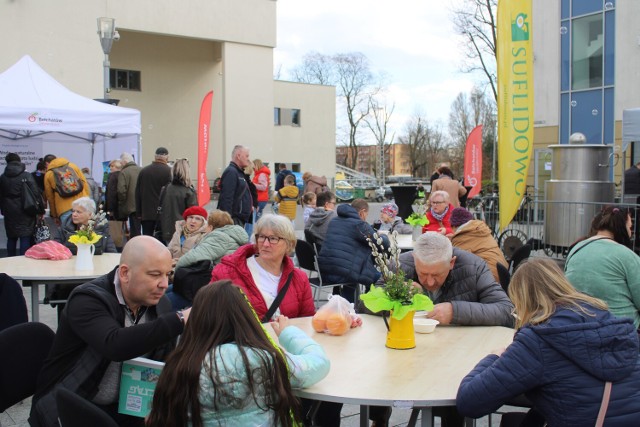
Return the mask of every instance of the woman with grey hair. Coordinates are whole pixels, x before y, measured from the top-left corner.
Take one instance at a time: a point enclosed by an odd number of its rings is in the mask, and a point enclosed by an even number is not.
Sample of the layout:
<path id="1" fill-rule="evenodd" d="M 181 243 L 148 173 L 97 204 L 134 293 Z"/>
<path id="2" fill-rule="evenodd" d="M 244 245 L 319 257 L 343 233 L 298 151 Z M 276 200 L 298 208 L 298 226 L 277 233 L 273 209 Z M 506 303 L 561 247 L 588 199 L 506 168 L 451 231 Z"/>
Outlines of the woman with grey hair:
<path id="1" fill-rule="evenodd" d="M 170 242 L 176 229 L 176 222 L 182 220 L 183 212 L 190 207 L 197 205 L 197 199 L 195 191 L 191 183 L 189 161 L 186 159 L 179 159 L 175 161 L 172 170 L 172 179 L 171 183 L 164 187 L 160 195 L 160 203 L 161 211 L 159 221 L 156 221 L 156 226 L 160 226 L 162 239 L 163 242 Z"/>
<path id="2" fill-rule="evenodd" d="M 223 279 L 230 279 L 244 291 L 260 319 L 265 316 L 280 291 L 289 283 L 288 287 L 280 304 L 273 314 L 274 319 L 280 314 L 291 318 L 311 316 L 316 312 L 308 278 L 303 271 L 295 267 L 289 255 L 294 249 L 297 241 L 291 221 L 286 217 L 270 214 L 264 214 L 255 225 L 255 242 L 242 246 L 232 254 L 225 256 L 212 272 L 212 282 Z"/>
<path id="3" fill-rule="evenodd" d="M 105 213 L 101 210 L 96 215 L 96 205 L 93 199 L 89 197 L 82 197 L 72 201 L 72 214 L 62 221 L 58 229 L 58 233 L 54 236 L 54 240 L 68 247 L 75 256 L 77 248 L 73 243 L 69 242 L 69 238 L 74 234 L 83 226 L 88 226 L 90 219 L 93 223 L 93 228 L 95 233 L 102 236 L 95 245 L 95 255 L 99 255 L 104 252 L 111 253 L 117 253 L 116 248 L 109 232 L 108 222 Z"/>
<path id="4" fill-rule="evenodd" d="M 450 222 L 451 215 L 454 208 L 450 201 L 449 193 L 443 190 L 438 190 L 431 193 L 429 201 L 430 206 L 426 214 L 428 222 L 423 228 L 422 232 L 433 231 L 448 236 L 452 236 L 453 232 Z"/>

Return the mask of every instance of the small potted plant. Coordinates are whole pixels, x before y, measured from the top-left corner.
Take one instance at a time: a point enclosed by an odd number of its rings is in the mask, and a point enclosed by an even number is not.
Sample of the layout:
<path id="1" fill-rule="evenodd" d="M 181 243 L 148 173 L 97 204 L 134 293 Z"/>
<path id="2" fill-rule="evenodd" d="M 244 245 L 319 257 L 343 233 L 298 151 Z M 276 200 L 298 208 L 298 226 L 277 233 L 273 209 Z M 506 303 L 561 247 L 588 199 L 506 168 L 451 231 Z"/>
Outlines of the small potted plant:
<path id="1" fill-rule="evenodd" d="M 417 206 L 416 209 L 406 220 L 407 223 L 413 226 L 412 240 L 413 238 L 414 242 L 421 233 L 424 226 L 429 224 L 429 220 L 426 216 L 427 207 L 425 203 L 424 199 L 419 199 L 416 203 Z"/>
<path id="2" fill-rule="evenodd" d="M 400 251 L 397 245 L 397 232 L 393 231 L 389 236 L 391 242 L 389 251 L 384 249 L 383 242 L 376 232 L 371 239 L 367 239 L 376 263 L 376 268 L 381 272 L 384 286 L 372 286 L 370 291 L 360 296 L 366 308 L 374 313 L 383 312 L 383 318 L 388 329 L 386 347 L 397 349 L 409 349 L 415 347 L 415 338 L 413 326 L 413 319 L 415 311 L 422 310 L 430 310 L 434 307 L 432 301 L 415 288 L 411 279 L 407 279 L 404 272 L 399 266 L 399 257 Z M 385 314 L 386 310 L 390 312 L 390 318 L 388 323 Z"/>

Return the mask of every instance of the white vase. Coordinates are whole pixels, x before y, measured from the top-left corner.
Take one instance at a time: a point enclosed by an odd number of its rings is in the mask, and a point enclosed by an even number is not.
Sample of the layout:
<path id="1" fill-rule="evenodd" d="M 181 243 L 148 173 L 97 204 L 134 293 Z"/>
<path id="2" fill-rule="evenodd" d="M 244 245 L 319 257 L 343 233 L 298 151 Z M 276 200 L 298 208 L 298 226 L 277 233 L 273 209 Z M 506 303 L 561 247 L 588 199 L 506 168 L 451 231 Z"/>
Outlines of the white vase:
<path id="1" fill-rule="evenodd" d="M 413 227 L 412 236 L 412 240 L 415 241 L 422 233 L 422 226 L 415 226 Z"/>
<path id="2" fill-rule="evenodd" d="M 94 270 L 93 259 L 95 250 L 95 246 L 92 244 L 76 244 L 77 248 L 77 253 L 75 266 L 75 270 Z"/>

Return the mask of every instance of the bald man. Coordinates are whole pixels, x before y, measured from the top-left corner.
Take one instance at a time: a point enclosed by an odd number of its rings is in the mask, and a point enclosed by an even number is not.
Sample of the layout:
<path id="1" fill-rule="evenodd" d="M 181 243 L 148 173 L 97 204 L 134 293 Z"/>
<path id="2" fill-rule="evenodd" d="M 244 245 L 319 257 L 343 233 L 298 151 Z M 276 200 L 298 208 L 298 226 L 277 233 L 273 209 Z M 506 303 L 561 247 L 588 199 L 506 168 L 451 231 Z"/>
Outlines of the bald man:
<path id="1" fill-rule="evenodd" d="M 64 387 L 91 401 L 111 416 L 119 426 L 143 426 L 143 419 L 122 415 L 117 412 L 121 365 L 123 361 L 142 356 L 161 361 L 172 349 L 188 318 L 190 309 L 177 312 L 171 310 L 171 304 L 164 294 L 168 286 L 168 276 L 172 268 L 172 258 L 170 252 L 161 242 L 150 236 L 136 236 L 124 246 L 119 265 L 114 270 L 74 289 L 60 318 L 59 325 L 52 349 L 38 378 L 37 390 L 32 403 L 30 422 L 31 426 L 58 426 L 58 413 L 55 398 L 55 388 Z"/>

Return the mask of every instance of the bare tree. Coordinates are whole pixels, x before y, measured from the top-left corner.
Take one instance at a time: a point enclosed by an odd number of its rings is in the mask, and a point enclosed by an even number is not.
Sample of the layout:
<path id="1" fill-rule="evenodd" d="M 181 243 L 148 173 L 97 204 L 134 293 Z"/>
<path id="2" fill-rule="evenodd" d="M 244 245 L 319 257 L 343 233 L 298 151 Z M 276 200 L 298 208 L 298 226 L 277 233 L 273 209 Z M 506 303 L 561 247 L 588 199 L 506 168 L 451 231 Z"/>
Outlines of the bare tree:
<path id="1" fill-rule="evenodd" d="M 439 124 L 431 125 L 426 118 L 422 117 L 420 113 L 416 113 L 407 123 L 405 129 L 405 134 L 398 138 L 400 143 L 408 146 L 411 175 L 415 177 L 426 177 L 437 163 L 441 162 L 445 153 L 445 139 Z"/>
<path id="2" fill-rule="evenodd" d="M 495 111 L 493 102 L 487 99 L 486 95 L 478 88 L 473 88 L 469 95 L 460 92 L 452 104 L 449 116 L 449 133 L 451 140 L 451 148 L 450 152 L 453 169 L 457 176 L 462 173 L 466 143 L 468 136 L 475 127 L 481 124 L 483 125 L 483 165 L 491 164 L 493 143 L 495 139 Z M 483 167 L 483 174 L 488 178 L 491 174 L 491 167 Z M 487 162 L 485 159 L 488 153 Z"/>
<path id="3" fill-rule="evenodd" d="M 384 185 L 386 173 L 386 158 L 395 137 L 395 132 L 387 139 L 388 129 L 388 124 L 395 108 L 395 103 L 389 108 L 386 104 L 382 105 L 380 101 L 372 96 L 369 101 L 369 110 L 373 113 L 364 122 L 374 136 L 377 142 L 378 150 L 376 157 L 377 161 L 374 169 L 377 177 L 381 185 Z"/>
<path id="4" fill-rule="evenodd" d="M 327 85 L 334 85 L 336 80 L 331 56 L 325 55 L 315 51 L 306 53 L 301 64 L 293 68 L 291 72 L 292 78 L 295 81 L 303 83 L 307 83 Z"/>
<path id="5" fill-rule="evenodd" d="M 347 144 L 349 148 L 348 166 L 357 170 L 359 127 L 370 112 L 369 99 L 380 91 L 381 86 L 380 79 L 376 79 L 370 69 L 368 58 L 363 54 L 358 52 L 339 54 L 328 56 L 314 51 L 304 56 L 302 64 L 292 70 L 292 78 L 296 81 L 307 83 L 330 84 L 337 86 L 337 96 L 341 99 L 347 121 L 346 132 L 348 133 Z"/>
<path id="6" fill-rule="evenodd" d="M 461 66 L 462 72 L 473 73 L 479 71 L 485 76 L 485 84 L 490 86 L 497 104 L 496 39 L 497 41 L 496 20 L 497 0 L 459 0 L 453 10 L 452 20 L 457 32 L 464 38 L 461 44 L 467 58 Z"/>

